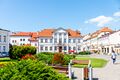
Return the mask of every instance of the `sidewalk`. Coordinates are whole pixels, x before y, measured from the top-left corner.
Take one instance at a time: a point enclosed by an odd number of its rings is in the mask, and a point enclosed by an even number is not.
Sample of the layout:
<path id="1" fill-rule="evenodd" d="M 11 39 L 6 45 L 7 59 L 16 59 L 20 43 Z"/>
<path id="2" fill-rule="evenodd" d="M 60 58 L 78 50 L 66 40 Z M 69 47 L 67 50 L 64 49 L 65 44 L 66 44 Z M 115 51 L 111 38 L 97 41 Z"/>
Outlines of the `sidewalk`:
<path id="1" fill-rule="evenodd" d="M 116 57 L 118 58 L 117 59 L 116 64 L 112 64 L 112 61 L 110 56 L 106 55 L 90 55 L 90 57 L 101 58 L 108 60 L 108 61 L 107 65 L 103 68 L 93 68 L 93 76 L 94 80 L 120 80 L 120 55 Z M 75 73 L 75 79 L 72 80 L 81 80 L 82 78 L 82 69 L 80 68 L 73 68 L 73 69 Z"/>
<path id="2" fill-rule="evenodd" d="M 93 78 L 98 78 L 98 80 L 120 80 L 120 55 L 116 57 L 118 58 L 117 59 L 116 64 L 113 64 L 110 56 L 106 55 L 91 55 L 91 57 L 101 58 L 105 58 L 104 59 L 108 60 L 108 61 L 107 65 L 103 68 L 94 68 L 93 71 Z"/>

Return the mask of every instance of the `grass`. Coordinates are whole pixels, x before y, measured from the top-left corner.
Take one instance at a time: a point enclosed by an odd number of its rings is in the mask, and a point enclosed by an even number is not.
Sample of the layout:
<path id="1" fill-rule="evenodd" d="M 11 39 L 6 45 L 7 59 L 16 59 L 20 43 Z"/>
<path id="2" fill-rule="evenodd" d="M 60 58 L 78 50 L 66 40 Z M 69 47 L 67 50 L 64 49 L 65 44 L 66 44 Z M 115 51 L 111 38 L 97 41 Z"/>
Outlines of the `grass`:
<path id="1" fill-rule="evenodd" d="M 76 57 L 76 60 L 91 60 L 91 66 L 94 68 L 100 68 L 104 67 L 107 63 L 107 60 L 102 59 L 98 58 L 84 57 L 86 56 L 82 57 L 78 57 L 80 56 Z M 72 66 L 82 68 L 88 66 L 86 65 L 79 64 L 75 64 Z"/>

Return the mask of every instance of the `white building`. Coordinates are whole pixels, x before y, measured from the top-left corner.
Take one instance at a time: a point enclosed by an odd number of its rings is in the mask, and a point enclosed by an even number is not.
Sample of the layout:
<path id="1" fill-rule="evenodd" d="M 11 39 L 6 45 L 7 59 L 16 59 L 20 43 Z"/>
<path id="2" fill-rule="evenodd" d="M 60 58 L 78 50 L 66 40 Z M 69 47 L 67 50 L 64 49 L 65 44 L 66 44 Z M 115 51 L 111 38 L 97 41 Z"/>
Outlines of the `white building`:
<path id="1" fill-rule="evenodd" d="M 81 39 L 81 35 L 79 31 L 76 31 L 69 29 L 57 28 L 59 29 L 46 29 L 42 30 L 39 34 L 38 40 L 39 44 L 38 43 L 39 51 L 40 52 L 63 52 L 65 53 L 76 52 L 76 53 L 81 51 L 81 45 L 80 47 Z"/>
<path id="2" fill-rule="evenodd" d="M 99 43 L 102 44 L 101 51 L 102 53 L 107 54 L 111 54 L 112 52 L 110 51 L 114 50 L 116 53 L 120 54 L 120 30 L 116 31 L 115 31 L 110 34 L 105 35 L 100 38 L 99 39 Z"/>
<path id="3" fill-rule="evenodd" d="M 0 27 L 0 55 L 4 54 L 8 54 L 9 50 L 9 31 L 4 29 L 1 29 Z"/>
<path id="4" fill-rule="evenodd" d="M 57 28 L 59 29 L 45 29 L 39 32 L 21 32 L 15 33 L 10 36 L 11 37 L 10 39 L 10 43 L 13 45 L 25 45 L 29 44 L 33 46 L 36 46 L 37 47 L 37 51 L 40 52 L 62 52 L 66 53 L 75 52 L 80 52 L 81 50 L 81 45 L 80 47 L 81 41 L 81 35 L 79 31 L 75 31 L 70 29 Z"/>
<path id="5" fill-rule="evenodd" d="M 108 41 L 108 39 L 107 40 L 105 40 L 107 37 L 104 38 L 101 38 L 109 34 L 110 34 L 113 32 L 111 29 L 109 29 L 108 27 L 103 27 L 103 28 L 101 28 L 100 30 L 97 30 L 96 32 L 89 34 L 89 36 L 87 35 L 89 37 L 85 38 L 86 36 L 83 39 L 85 40 L 83 42 L 84 45 L 81 45 L 84 46 L 84 50 L 87 50 L 92 52 L 105 53 L 103 52 L 101 47 L 105 46 L 105 45 L 107 45 L 109 41 Z M 84 39 L 85 38 L 85 39 Z"/>
<path id="6" fill-rule="evenodd" d="M 38 44 L 37 37 L 38 32 L 15 32 L 17 33 L 12 33 L 10 36 L 10 44 L 15 45 L 19 45 L 17 46 L 23 45 L 27 45 L 36 46 L 37 48 Z"/>

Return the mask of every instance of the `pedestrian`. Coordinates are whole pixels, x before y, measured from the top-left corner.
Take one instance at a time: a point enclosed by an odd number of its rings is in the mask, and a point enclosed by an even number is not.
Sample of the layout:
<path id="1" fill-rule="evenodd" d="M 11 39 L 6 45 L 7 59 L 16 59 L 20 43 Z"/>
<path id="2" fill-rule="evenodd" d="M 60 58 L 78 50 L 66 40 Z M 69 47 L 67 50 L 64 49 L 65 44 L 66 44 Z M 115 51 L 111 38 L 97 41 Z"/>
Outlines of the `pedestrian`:
<path id="1" fill-rule="evenodd" d="M 116 56 L 117 56 L 114 50 L 112 50 L 112 54 L 111 59 L 112 57 L 113 65 L 116 61 Z"/>

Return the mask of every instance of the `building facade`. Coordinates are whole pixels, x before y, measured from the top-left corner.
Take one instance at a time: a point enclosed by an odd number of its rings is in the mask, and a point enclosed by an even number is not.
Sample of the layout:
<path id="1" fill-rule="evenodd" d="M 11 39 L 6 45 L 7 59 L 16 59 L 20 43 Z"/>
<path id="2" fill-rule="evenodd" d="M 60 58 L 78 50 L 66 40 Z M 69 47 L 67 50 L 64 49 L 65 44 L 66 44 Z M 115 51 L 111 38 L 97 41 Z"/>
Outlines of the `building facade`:
<path id="1" fill-rule="evenodd" d="M 83 45 L 83 50 L 87 51 L 86 50 L 93 52 L 101 53 L 104 54 L 104 53 L 102 49 L 103 46 L 104 46 L 109 42 L 108 39 L 103 39 L 103 36 L 106 36 L 110 34 L 114 31 L 112 30 L 107 27 L 104 27 L 102 28 L 101 29 L 96 31 L 97 32 L 90 33 L 92 34 L 87 35 L 87 38 L 85 35 L 83 38 L 83 43 L 82 47 Z M 106 38 L 108 37 L 104 37 Z M 104 44 L 105 45 L 103 45 L 103 44 Z"/>
<path id="2" fill-rule="evenodd" d="M 3 29 L 0 28 L 0 55 L 4 55 L 2 54 L 8 55 L 9 49 L 9 39 L 10 39 L 9 35 L 10 31 Z"/>
<path id="3" fill-rule="evenodd" d="M 36 46 L 37 50 L 37 52 L 58 52 L 69 53 L 73 53 L 73 52 L 77 53 L 81 51 L 81 45 L 80 47 L 81 41 L 81 33 L 79 31 L 75 31 L 70 29 L 57 28 L 59 29 L 45 29 L 41 31 L 37 32 L 23 32 L 13 33 L 10 37 L 10 43 L 13 45 L 25 45 L 30 44 L 32 46 Z"/>
<path id="4" fill-rule="evenodd" d="M 81 41 L 81 35 L 79 31 L 76 31 L 69 29 L 57 28 L 59 29 L 45 29 L 39 33 L 38 42 L 39 52 L 57 52 L 70 53 L 74 52 L 77 53 L 81 51 L 81 45 L 80 47 Z"/>
<path id="5" fill-rule="evenodd" d="M 96 31 L 96 32 L 86 35 L 83 37 L 82 47 L 82 51 L 86 51 L 95 52 L 101 54 L 107 54 L 108 55 L 112 53 L 112 51 L 113 49 L 116 53 L 120 54 L 120 30 L 116 31 L 114 31 L 108 28 L 108 27 L 105 27 L 101 28 L 102 29 Z"/>
<path id="6" fill-rule="evenodd" d="M 35 46 L 37 48 L 37 52 L 54 52 L 71 53 L 77 53 L 83 51 L 88 51 L 96 53 L 105 54 L 111 54 L 111 51 L 114 50 L 115 50 L 115 52 L 120 54 L 120 30 L 116 31 L 114 31 L 107 27 L 104 27 L 92 33 L 83 36 L 82 37 L 80 32 L 76 30 L 60 28 L 54 29 L 44 29 L 38 32 L 21 32 L 13 33 L 10 37 L 10 43 L 13 45 L 28 45 Z"/>
<path id="7" fill-rule="evenodd" d="M 38 32 L 15 32 L 17 33 L 12 33 L 10 36 L 10 44 L 15 45 L 19 45 L 17 46 L 23 45 L 27 45 L 36 46 L 37 48 L 38 44 L 37 37 Z"/>

